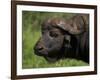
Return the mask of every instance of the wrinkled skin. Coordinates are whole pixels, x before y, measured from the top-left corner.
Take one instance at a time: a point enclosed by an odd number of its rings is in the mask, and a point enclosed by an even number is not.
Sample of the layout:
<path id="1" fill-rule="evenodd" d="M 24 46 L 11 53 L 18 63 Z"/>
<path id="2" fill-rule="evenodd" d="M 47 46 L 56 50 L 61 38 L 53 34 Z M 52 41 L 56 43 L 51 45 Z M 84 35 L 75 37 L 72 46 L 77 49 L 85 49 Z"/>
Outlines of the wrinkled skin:
<path id="1" fill-rule="evenodd" d="M 88 31 L 87 31 L 83 33 L 83 32 L 79 34 L 78 33 L 80 32 L 76 32 L 76 33 L 75 32 L 75 31 L 70 33 L 71 32 L 67 31 L 68 28 L 66 27 L 65 26 L 66 31 L 63 29 L 64 25 L 63 27 L 61 26 L 59 27 L 58 26 L 57 22 L 61 23 L 60 22 L 60 20 L 53 19 L 55 20 L 50 20 L 52 21 L 48 20 L 44 21 L 44 23 L 42 25 L 42 35 L 41 37 L 36 44 L 34 48 L 35 52 L 36 55 L 43 56 L 46 60 L 50 62 L 54 62 L 62 58 L 72 58 L 81 59 L 87 62 L 89 62 L 89 36 Z M 70 25 L 67 22 L 68 26 Z M 63 28 L 62 29 L 60 28 L 60 27 L 62 27 Z M 75 30 L 77 31 L 79 30 Z M 73 33 L 74 33 L 75 33 L 74 35 Z"/>

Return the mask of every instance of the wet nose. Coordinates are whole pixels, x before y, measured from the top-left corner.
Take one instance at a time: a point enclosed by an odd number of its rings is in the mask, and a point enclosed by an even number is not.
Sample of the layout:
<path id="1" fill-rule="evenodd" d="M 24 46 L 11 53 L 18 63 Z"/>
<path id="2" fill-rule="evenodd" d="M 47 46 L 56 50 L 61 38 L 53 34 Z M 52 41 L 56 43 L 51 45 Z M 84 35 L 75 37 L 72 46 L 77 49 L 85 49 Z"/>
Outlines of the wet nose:
<path id="1" fill-rule="evenodd" d="M 35 48 L 39 51 L 43 50 L 45 48 L 42 46 L 38 46 Z"/>
<path id="2" fill-rule="evenodd" d="M 38 46 L 37 49 L 38 50 L 43 50 L 43 47 L 42 46 Z"/>

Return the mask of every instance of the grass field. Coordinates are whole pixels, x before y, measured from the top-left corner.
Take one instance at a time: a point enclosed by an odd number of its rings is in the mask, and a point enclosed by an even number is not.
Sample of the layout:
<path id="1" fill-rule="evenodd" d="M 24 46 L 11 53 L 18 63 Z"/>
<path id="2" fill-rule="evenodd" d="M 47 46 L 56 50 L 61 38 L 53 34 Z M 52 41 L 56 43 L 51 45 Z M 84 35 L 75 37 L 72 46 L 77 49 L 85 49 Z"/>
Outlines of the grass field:
<path id="1" fill-rule="evenodd" d="M 48 18 L 54 17 L 65 18 L 66 18 L 66 19 L 71 17 L 76 14 L 66 13 L 58 13 L 42 12 L 37 12 L 27 11 L 23 11 L 22 16 L 22 31 L 23 29 L 22 33 L 23 37 L 22 38 L 22 47 L 23 45 L 22 50 L 22 68 L 40 68 L 55 67 L 63 67 L 67 66 L 65 67 L 70 66 L 81 66 L 90 65 L 80 60 L 72 59 L 68 59 L 60 60 L 55 63 L 50 63 L 46 61 L 43 57 L 38 56 L 34 54 L 34 46 L 41 35 L 41 25 L 42 21 Z"/>

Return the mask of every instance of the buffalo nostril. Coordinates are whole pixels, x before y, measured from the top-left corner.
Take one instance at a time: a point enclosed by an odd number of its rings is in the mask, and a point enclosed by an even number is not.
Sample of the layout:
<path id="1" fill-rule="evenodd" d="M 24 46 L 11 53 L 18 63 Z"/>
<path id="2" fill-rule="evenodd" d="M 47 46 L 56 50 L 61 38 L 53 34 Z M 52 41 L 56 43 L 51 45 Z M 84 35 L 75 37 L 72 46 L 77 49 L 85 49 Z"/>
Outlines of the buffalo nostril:
<path id="1" fill-rule="evenodd" d="M 43 48 L 44 47 L 40 46 L 36 49 L 39 50 L 43 50 Z"/>

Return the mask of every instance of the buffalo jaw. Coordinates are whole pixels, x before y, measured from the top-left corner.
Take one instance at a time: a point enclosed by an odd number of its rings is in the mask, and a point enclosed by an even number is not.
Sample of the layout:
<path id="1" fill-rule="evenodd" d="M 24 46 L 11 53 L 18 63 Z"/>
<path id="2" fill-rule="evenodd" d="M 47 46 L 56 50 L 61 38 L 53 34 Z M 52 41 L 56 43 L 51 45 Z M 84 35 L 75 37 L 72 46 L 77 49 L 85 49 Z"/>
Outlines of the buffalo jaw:
<path id="1" fill-rule="evenodd" d="M 43 57 L 49 62 L 55 62 L 59 59 L 56 57 L 55 57 L 45 56 Z"/>

